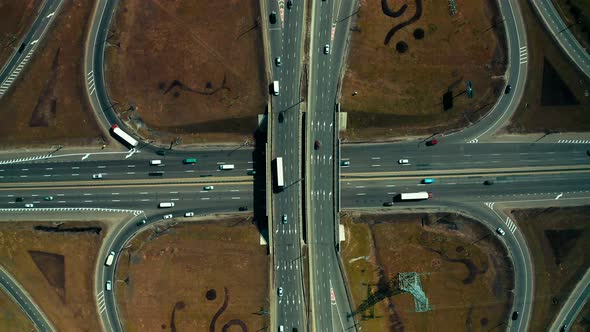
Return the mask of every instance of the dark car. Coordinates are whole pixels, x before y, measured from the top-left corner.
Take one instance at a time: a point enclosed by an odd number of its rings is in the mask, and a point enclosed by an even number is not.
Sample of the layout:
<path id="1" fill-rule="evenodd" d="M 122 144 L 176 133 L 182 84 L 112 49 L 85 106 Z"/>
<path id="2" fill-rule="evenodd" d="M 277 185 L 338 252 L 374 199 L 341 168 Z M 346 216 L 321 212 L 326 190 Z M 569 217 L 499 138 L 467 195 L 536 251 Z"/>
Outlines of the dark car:
<path id="1" fill-rule="evenodd" d="M 505 94 L 509 94 L 511 90 L 511 85 L 507 85 L 505 89 Z"/>
<path id="2" fill-rule="evenodd" d="M 387 201 L 389 202 L 385 202 L 384 201 L 383 206 L 392 206 L 394 205 L 393 201 Z"/>
<path id="3" fill-rule="evenodd" d="M 248 207 L 246 206 L 241 206 L 243 207 L 239 207 L 239 211 L 248 211 Z"/>
<path id="4" fill-rule="evenodd" d="M 567 329 L 568 325 L 566 324 L 565 324 L 560 328 L 560 332 L 564 332 L 568 330 Z"/>
<path id="5" fill-rule="evenodd" d="M 256 175 L 256 171 L 255 170 L 251 170 L 247 172 L 247 175 Z"/>
<path id="6" fill-rule="evenodd" d="M 484 183 L 484 185 L 493 185 L 494 183 L 494 181 L 492 180 L 485 180 Z"/>
<path id="7" fill-rule="evenodd" d="M 166 155 L 166 151 L 164 150 L 159 150 L 155 153 L 157 153 L 157 155 L 164 156 Z"/>
<path id="8" fill-rule="evenodd" d="M 139 227 L 145 224 L 146 224 L 146 220 L 144 219 L 145 220 L 140 220 L 136 222 L 136 225 Z"/>
<path id="9" fill-rule="evenodd" d="M 315 150 L 319 150 L 321 146 L 321 142 L 318 140 L 317 139 L 314 143 L 314 148 Z"/>
<path id="10" fill-rule="evenodd" d="M 269 20 L 271 24 L 275 24 L 277 20 L 276 16 L 276 12 L 274 11 L 273 10 L 269 16 Z"/>
<path id="11" fill-rule="evenodd" d="M 426 142 L 426 145 L 429 146 L 433 146 L 437 144 L 438 144 L 438 140 L 434 139 L 431 140 Z"/>
<path id="12" fill-rule="evenodd" d="M 290 9 L 291 9 L 293 4 L 292 0 L 288 0 L 287 3 L 287 8 Z"/>
<path id="13" fill-rule="evenodd" d="M 24 198 L 22 197 L 16 197 L 15 201 L 18 202 L 23 202 L 24 200 Z"/>
<path id="14" fill-rule="evenodd" d="M 512 320 L 517 320 L 519 315 L 519 312 L 518 311 L 514 311 L 512 315 Z"/>

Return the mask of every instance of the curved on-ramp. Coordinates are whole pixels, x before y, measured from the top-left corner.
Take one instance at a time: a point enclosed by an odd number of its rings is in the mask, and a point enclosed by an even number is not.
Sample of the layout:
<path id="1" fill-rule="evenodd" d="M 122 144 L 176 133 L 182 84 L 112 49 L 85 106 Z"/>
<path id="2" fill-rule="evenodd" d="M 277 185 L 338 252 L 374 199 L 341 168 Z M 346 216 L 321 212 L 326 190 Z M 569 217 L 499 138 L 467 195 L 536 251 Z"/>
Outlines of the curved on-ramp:
<path id="1" fill-rule="evenodd" d="M 56 331 L 52 324 L 26 291 L 1 265 L 0 268 L 0 288 L 15 301 L 34 324 L 38 331 Z"/>
<path id="2" fill-rule="evenodd" d="M 485 116 L 470 126 L 459 131 L 445 135 L 445 141 L 457 143 L 477 143 L 481 141 L 489 141 L 493 134 L 506 125 L 515 112 L 522 98 L 527 79 L 528 66 L 526 29 L 518 2 L 514 1 L 498 0 L 499 8 L 503 18 L 507 42 L 508 58 L 508 66 L 505 76 L 506 82 L 512 86 L 512 93 L 506 94 L 502 90 L 501 95 L 492 108 Z"/>
<path id="3" fill-rule="evenodd" d="M 570 31 L 571 24 L 566 24 L 553 4 L 552 0 L 529 0 L 530 3 L 552 37 L 559 45 L 562 50 L 578 68 L 583 74 L 590 78 L 590 55 L 587 51 L 578 41 Z"/>

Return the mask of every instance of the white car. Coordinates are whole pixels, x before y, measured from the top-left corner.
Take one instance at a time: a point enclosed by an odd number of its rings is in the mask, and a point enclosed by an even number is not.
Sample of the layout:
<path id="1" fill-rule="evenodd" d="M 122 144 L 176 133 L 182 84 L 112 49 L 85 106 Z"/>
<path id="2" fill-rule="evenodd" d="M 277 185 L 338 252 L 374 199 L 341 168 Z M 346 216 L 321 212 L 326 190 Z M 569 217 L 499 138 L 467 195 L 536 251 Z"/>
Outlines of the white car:
<path id="1" fill-rule="evenodd" d="M 500 235 L 503 236 L 505 235 L 505 231 L 501 228 L 497 228 L 496 232 Z"/>
<path id="2" fill-rule="evenodd" d="M 324 54 L 330 54 L 330 48 L 329 44 L 326 44 L 324 47 Z"/>
<path id="3" fill-rule="evenodd" d="M 28 203 L 26 205 L 25 203 L 25 208 L 33 208 L 34 206 L 34 204 Z"/>
<path id="4" fill-rule="evenodd" d="M 194 212 L 187 212 L 183 215 L 186 217 L 192 217 L 194 216 Z"/>
<path id="5" fill-rule="evenodd" d="M 204 188 L 203 186 L 203 190 L 205 190 L 209 191 L 214 189 L 214 186 L 205 186 Z"/>
<path id="6" fill-rule="evenodd" d="M 164 219 L 170 219 L 174 216 L 171 214 L 166 214 L 168 215 L 164 215 L 163 218 Z"/>
<path id="7" fill-rule="evenodd" d="M 99 173 L 100 174 L 93 174 L 92 177 L 94 179 L 102 179 L 103 177 L 103 175 Z"/>
<path id="8" fill-rule="evenodd" d="M 398 159 L 398 164 L 405 165 L 405 164 L 409 164 L 409 160 L 407 159 L 400 159 L 399 161 Z"/>
<path id="9" fill-rule="evenodd" d="M 105 287 L 106 291 L 111 291 L 112 289 L 112 283 L 109 279 L 106 283 Z"/>

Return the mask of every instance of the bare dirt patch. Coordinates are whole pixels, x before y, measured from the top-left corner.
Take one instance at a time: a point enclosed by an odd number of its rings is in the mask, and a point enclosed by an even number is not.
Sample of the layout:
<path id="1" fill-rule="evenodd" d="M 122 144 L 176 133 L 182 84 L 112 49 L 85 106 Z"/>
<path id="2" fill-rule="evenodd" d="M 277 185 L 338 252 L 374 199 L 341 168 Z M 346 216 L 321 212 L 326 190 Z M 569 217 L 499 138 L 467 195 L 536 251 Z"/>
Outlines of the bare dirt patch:
<path id="1" fill-rule="evenodd" d="M 28 318 L 18 305 L 18 304 L 11 299 L 8 295 L 1 291 L 0 292 L 0 330 L 7 332 L 35 331 L 34 325 Z"/>
<path id="2" fill-rule="evenodd" d="M 503 26 L 494 1 L 457 1 L 458 14 L 450 15 L 448 1 L 362 1 L 356 24 L 353 28 L 348 67 L 343 83 L 342 110 L 348 112 L 348 129 L 345 135 L 351 140 L 383 139 L 404 135 L 440 132 L 464 126 L 476 120 L 490 109 L 501 92 L 506 59 L 504 52 Z M 443 110 L 443 97 L 445 93 L 452 98 L 453 106 L 447 110 Z M 469 100 L 465 94 L 467 81 L 472 81 L 474 98 Z"/>
<path id="3" fill-rule="evenodd" d="M 268 315 L 259 315 L 260 309 L 269 310 L 268 293 L 268 273 L 269 263 L 265 247 L 259 245 L 259 234 L 256 228 L 242 217 L 232 217 L 224 219 L 185 222 L 170 228 L 163 226 L 147 229 L 131 241 L 129 249 L 120 254 L 115 289 L 125 331 L 227 331 L 259 331 L 270 325 Z"/>
<path id="4" fill-rule="evenodd" d="M 57 144 L 65 146 L 102 145 L 104 140 L 90 107 L 87 103 L 83 78 L 84 39 L 87 29 L 93 2 L 79 0 L 65 1 L 51 27 L 24 70 L 8 92 L 0 101 L 0 116 L 3 120 L 0 124 L 0 147 L 25 146 L 42 146 L 47 147 Z"/>
<path id="5" fill-rule="evenodd" d="M 0 5 L 0 68 L 2 68 L 11 55 L 20 47 L 20 41 L 28 30 L 35 18 L 37 13 L 43 1 L 33 0 L 23 0 L 19 1 L 7 0 L 1 0 Z"/>
<path id="6" fill-rule="evenodd" d="M 511 213 L 525 236 L 533 259 L 535 283 L 533 313 L 530 323 L 532 330 L 544 330 L 551 322 L 577 283 L 590 265 L 590 223 L 590 206 L 583 207 L 512 210 Z"/>
<path id="7" fill-rule="evenodd" d="M 552 37 L 548 34 L 543 25 L 531 7 L 530 1 L 520 0 L 519 2 L 526 27 L 527 39 L 528 71 L 527 82 L 522 100 L 507 129 L 511 133 L 545 132 L 546 134 L 571 131 L 590 131 L 590 79 L 581 74 L 563 53 Z"/>
<path id="8" fill-rule="evenodd" d="M 343 259 L 356 310 L 372 295 L 385 295 L 382 301 L 373 306 L 366 306 L 356 315 L 365 331 L 433 331 L 490 330 L 509 319 L 509 311 L 512 300 L 510 291 L 513 287 L 513 270 L 505 249 L 489 230 L 476 222 L 454 214 L 427 215 L 423 214 L 373 215 L 355 213 L 343 217 L 347 230 L 347 240 L 343 247 Z M 395 290 L 391 283 L 399 272 L 419 272 L 422 287 L 433 309 L 424 313 L 415 312 L 413 297 L 407 293 L 390 296 Z"/>
<path id="9" fill-rule="evenodd" d="M 120 117 L 148 137 L 163 140 L 178 136 L 186 143 L 216 140 L 240 141 L 244 135 L 251 136 L 257 125 L 257 114 L 264 113 L 266 98 L 264 63 L 258 0 L 236 1 L 193 1 L 133 0 L 119 3 L 109 42 L 112 46 L 107 49 L 107 76 L 111 98 L 119 103 L 115 108 Z"/>
<path id="10" fill-rule="evenodd" d="M 101 329 L 97 314 L 96 304 L 93 292 L 94 286 L 94 270 L 98 251 L 104 234 L 93 232 L 55 232 L 43 230 L 35 230 L 35 226 L 41 225 L 50 228 L 57 225 L 47 222 L 36 222 L 20 221 L 18 222 L 1 222 L 0 227 L 0 262 L 28 292 L 58 330 L 63 331 L 97 331 Z M 71 229 L 87 227 L 89 223 L 68 222 L 61 224 L 60 229 Z M 100 228 L 99 222 L 89 222 L 93 226 Z"/>

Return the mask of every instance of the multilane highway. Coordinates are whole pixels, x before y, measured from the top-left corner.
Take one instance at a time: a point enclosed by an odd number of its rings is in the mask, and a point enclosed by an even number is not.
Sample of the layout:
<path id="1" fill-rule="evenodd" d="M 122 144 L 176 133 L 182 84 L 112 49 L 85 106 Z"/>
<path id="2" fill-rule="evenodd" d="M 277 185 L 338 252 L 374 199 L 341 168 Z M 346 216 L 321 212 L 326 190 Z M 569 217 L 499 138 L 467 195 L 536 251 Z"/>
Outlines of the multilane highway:
<path id="1" fill-rule="evenodd" d="M 302 253 L 301 200 L 301 142 L 302 138 L 301 125 L 301 108 L 303 104 L 301 98 L 301 67 L 303 56 L 303 28 L 305 24 L 305 9 L 304 2 L 294 0 L 290 9 L 285 1 L 266 1 L 266 18 L 270 18 L 271 12 L 276 13 L 276 23 L 268 23 L 268 31 L 271 59 L 266 60 L 272 67 L 272 81 L 279 81 L 279 95 L 273 96 L 271 110 L 272 132 L 269 136 L 271 140 L 271 159 L 283 158 L 284 189 L 273 188 L 276 192 L 272 194 L 272 215 L 270 220 L 273 250 L 273 269 L 274 277 L 273 288 L 277 301 L 273 317 L 276 323 L 287 330 L 294 328 L 305 330 L 307 324 L 306 301 L 304 294 L 304 262 Z M 284 291 L 281 297 L 278 293 L 279 286 Z M 271 184 L 277 185 L 274 177 Z"/>

